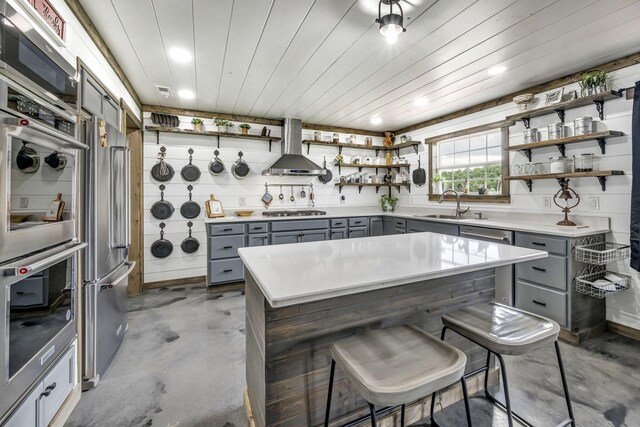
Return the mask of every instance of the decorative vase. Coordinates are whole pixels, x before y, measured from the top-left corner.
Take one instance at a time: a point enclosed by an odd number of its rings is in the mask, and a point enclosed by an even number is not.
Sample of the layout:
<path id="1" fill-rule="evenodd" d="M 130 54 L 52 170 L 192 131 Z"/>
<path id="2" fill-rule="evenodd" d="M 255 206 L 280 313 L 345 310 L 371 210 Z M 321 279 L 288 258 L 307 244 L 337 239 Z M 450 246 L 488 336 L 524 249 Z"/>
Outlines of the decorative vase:
<path id="1" fill-rule="evenodd" d="M 385 132 L 385 137 L 383 143 L 385 147 L 389 147 L 393 145 L 393 139 L 392 139 L 394 135 L 392 132 Z"/>
<path id="2" fill-rule="evenodd" d="M 226 133 L 227 131 L 227 127 L 225 126 L 217 126 L 217 128 L 218 132 L 222 133 Z"/>
<path id="3" fill-rule="evenodd" d="M 240 128 L 241 130 L 241 134 L 244 135 L 248 135 L 248 133 L 249 129 L 247 128 Z"/>
<path id="4" fill-rule="evenodd" d="M 203 124 L 201 123 L 199 123 L 194 125 L 194 131 L 197 132 L 203 132 Z"/>
<path id="5" fill-rule="evenodd" d="M 382 205 L 382 207 L 383 211 L 388 212 L 393 212 L 395 207 L 395 206 L 388 203 L 383 202 Z"/>

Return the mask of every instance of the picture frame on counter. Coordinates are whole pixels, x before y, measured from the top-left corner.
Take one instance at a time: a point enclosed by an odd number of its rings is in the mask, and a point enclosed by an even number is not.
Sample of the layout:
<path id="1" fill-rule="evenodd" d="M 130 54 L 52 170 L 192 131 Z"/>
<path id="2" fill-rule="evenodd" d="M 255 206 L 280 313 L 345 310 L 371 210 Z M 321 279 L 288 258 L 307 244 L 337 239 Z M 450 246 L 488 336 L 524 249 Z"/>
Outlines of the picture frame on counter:
<path id="1" fill-rule="evenodd" d="M 217 218 L 225 216 L 222 204 L 220 200 L 215 199 L 214 194 L 210 194 L 210 199 L 205 202 L 205 206 L 208 218 Z"/>
<path id="2" fill-rule="evenodd" d="M 563 96 L 563 101 L 572 101 L 578 98 L 576 90 L 572 90 Z"/>
<path id="3" fill-rule="evenodd" d="M 546 93 L 546 98 L 545 105 L 547 106 L 557 104 L 563 101 L 564 88 L 560 88 Z"/>

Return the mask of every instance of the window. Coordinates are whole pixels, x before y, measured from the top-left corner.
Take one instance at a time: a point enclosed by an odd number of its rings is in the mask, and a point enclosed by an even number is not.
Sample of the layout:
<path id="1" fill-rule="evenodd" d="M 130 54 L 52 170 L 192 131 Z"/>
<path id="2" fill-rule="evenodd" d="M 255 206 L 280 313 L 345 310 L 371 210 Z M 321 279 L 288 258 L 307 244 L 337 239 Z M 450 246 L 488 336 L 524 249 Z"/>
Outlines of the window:
<path id="1" fill-rule="evenodd" d="M 483 130 L 479 133 L 476 128 L 427 139 L 432 159 L 430 172 L 432 185 L 429 192 L 431 200 L 438 200 L 440 195 L 447 190 L 456 190 L 466 201 L 493 202 L 509 202 L 508 186 L 503 179 L 503 171 L 508 169 L 508 153 L 502 149 L 508 142 L 508 127 L 492 127 L 482 126 Z"/>

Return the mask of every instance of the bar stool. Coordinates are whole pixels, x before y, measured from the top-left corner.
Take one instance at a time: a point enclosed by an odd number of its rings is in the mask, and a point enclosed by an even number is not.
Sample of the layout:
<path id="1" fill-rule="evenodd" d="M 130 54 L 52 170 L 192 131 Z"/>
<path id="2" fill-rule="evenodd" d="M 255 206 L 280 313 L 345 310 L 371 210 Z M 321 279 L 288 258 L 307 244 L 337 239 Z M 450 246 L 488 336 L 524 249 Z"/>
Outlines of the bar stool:
<path id="1" fill-rule="evenodd" d="M 392 411 L 401 405 L 401 426 L 404 426 L 405 404 L 414 401 L 455 383 L 461 381 L 469 427 L 471 423 L 464 371 L 467 359 L 463 352 L 416 327 L 403 325 L 382 329 L 373 330 L 335 342 L 331 347 L 332 360 L 324 426 L 329 426 L 332 391 L 336 364 L 338 364 L 347 377 L 368 403 L 370 414 L 346 424 L 353 425 L 370 417 L 372 427 L 377 427 L 377 416 Z M 385 407 L 376 411 L 376 406 Z"/>
<path id="2" fill-rule="evenodd" d="M 485 398 L 492 403 L 507 413 L 509 426 L 513 427 L 513 419 L 526 426 L 532 425 L 512 411 L 505 364 L 502 355 L 519 356 L 537 350 L 548 344 L 554 343 L 569 417 L 557 427 L 566 426 L 570 424 L 575 427 L 575 420 L 558 341 L 560 327 L 555 321 L 505 305 L 494 303 L 486 303 L 472 306 L 442 315 L 443 326 L 441 337 L 443 341 L 447 328 L 452 330 L 487 350 L 487 359 L 486 366 L 465 375 L 468 376 L 485 371 L 484 386 Z M 505 405 L 494 398 L 488 390 L 488 373 L 491 354 L 495 355 L 500 364 L 502 380 L 504 387 Z"/>

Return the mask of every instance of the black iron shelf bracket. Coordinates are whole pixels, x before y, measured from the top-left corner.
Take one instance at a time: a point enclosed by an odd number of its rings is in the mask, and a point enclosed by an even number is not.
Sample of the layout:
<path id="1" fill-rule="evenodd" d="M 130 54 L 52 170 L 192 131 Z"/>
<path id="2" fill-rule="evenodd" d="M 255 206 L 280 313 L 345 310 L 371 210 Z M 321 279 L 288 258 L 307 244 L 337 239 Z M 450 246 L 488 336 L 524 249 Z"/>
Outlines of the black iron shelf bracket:
<path id="1" fill-rule="evenodd" d="M 565 110 L 563 109 L 558 109 L 554 111 L 557 113 L 557 114 L 561 122 L 564 123 L 565 121 Z"/>
<path id="2" fill-rule="evenodd" d="M 272 141 L 273 140 L 269 139 L 269 152 L 273 151 L 272 150 Z"/>
<path id="3" fill-rule="evenodd" d="M 597 178 L 601 186 L 601 188 L 603 192 L 606 191 L 606 177 L 604 176 L 598 176 Z"/>
<path id="4" fill-rule="evenodd" d="M 375 187 L 376 189 L 376 193 L 377 195 L 381 186 L 377 186 Z"/>
<path id="5" fill-rule="evenodd" d="M 156 131 L 156 144 L 159 145 L 159 136 L 160 132 L 158 131 Z"/>
<path id="6" fill-rule="evenodd" d="M 606 139 L 604 138 L 597 138 L 596 140 L 601 150 L 601 154 L 603 154 L 604 155 L 606 151 Z"/>
<path id="7" fill-rule="evenodd" d="M 376 147 L 375 152 L 376 157 L 378 157 L 380 150 L 381 149 L 377 148 Z"/>
<path id="8" fill-rule="evenodd" d="M 415 152 L 415 154 L 419 154 L 419 144 L 413 144 L 412 146 Z"/>
<path id="9" fill-rule="evenodd" d="M 363 187 L 364 186 L 360 185 L 359 184 L 358 189 L 359 195 L 361 192 Z"/>
<path id="10" fill-rule="evenodd" d="M 529 129 L 530 127 L 530 118 L 526 117 L 524 117 L 521 119 L 526 129 Z"/>
<path id="11" fill-rule="evenodd" d="M 395 148 L 394 151 L 399 158 L 400 155 L 400 150 L 399 148 Z"/>
<path id="12" fill-rule="evenodd" d="M 595 100 L 593 101 L 596 107 L 597 112 L 598 112 L 600 120 L 604 120 L 604 101 L 602 100 Z"/>
<path id="13" fill-rule="evenodd" d="M 343 147 L 341 146 L 338 147 L 339 153 L 339 155 L 342 155 Z"/>
<path id="14" fill-rule="evenodd" d="M 217 135 L 217 147 L 219 150 L 220 146 L 220 135 Z"/>
<path id="15" fill-rule="evenodd" d="M 534 181 L 530 180 L 524 180 L 524 181 L 527 186 L 529 190 L 529 192 L 532 192 L 532 182 Z"/>
<path id="16" fill-rule="evenodd" d="M 312 144 L 308 143 L 307 144 L 307 155 L 309 155 L 310 149 L 310 145 Z"/>
<path id="17" fill-rule="evenodd" d="M 556 144 L 556 146 L 558 149 L 561 155 L 561 156 L 565 156 L 565 145 L 563 144 Z"/>
<path id="18" fill-rule="evenodd" d="M 529 162 L 531 162 L 532 158 L 532 150 L 530 149 L 524 149 L 520 151 L 528 158 Z"/>

